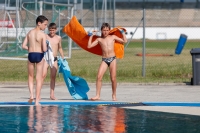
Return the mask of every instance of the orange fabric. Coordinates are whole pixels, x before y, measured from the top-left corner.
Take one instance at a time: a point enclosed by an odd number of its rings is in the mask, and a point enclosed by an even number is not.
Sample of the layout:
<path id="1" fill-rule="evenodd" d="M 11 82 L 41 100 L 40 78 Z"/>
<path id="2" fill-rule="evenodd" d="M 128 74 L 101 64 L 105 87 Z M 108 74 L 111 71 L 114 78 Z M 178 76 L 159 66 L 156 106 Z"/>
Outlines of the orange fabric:
<path id="1" fill-rule="evenodd" d="M 88 49 L 87 47 L 89 39 L 89 37 L 87 33 L 81 24 L 80 24 L 75 16 L 73 16 L 69 23 L 65 25 L 64 29 L 63 27 L 63 32 L 67 34 L 72 40 L 82 48 L 87 51 L 93 53 L 93 54 L 102 55 L 102 53 L 101 46 L 99 44 L 92 48 Z M 115 42 L 114 48 L 115 50 L 116 57 L 122 59 L 124 55 L 124 45 L 118 42 Z M 121 38 L 123 37 L 118 28 L 113 28 L 110 32 L 109 34 L 111 35 L 115 35 Z M 99 36 L 94 36 L 92 41 L 93 41 Z M 126 31 L 123 27 L 122 29 L 125 31 Z"/>

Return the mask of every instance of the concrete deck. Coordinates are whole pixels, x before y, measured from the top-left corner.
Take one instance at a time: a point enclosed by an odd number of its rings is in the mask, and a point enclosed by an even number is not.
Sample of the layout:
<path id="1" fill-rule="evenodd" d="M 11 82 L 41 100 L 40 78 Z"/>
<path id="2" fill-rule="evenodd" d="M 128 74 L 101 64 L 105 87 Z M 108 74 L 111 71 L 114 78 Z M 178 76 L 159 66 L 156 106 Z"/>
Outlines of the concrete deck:
<path id="1" fill-rule="evenodd" d="M 174 103 L 200 103 L 200 86 L 194 86 L 183 84 L 168 83 L 164 84 L 144 84 L 122 83 L 118 84 L 117 91 L 117 96 L 118 102 L 125 102 L 132 103 L 145 102 Z M 27 84 L 7 84 L 9 83 L 4 84 L 0 83 L 0 102 L 24 102 L 28 101 L 29 97 L 29 92 Z M 191 106 L 131 106 L 129 107 L 124 107 L 124 108 L 144 110 L 157 111 L 175 113 L 185 114 L 196 115 L 200 116 L 200 106 L 195 106 L 197 107 Z M 55 90 L 55 96 L 59 99 L 54 101 L 56 102 L 85 102 L 85 100 L 75 100 L 71 97 L 65 84 L 57 84 Z M 101 101 L 112 101 L 111 93 L 112 94 L 111 84 L 103 84 L 101 94 Z M 55 102 L 51 100 L 50 100 L 49 96 L 50 92 L 49 85 L 45 84 L 42 88 L 41 94 L 42 102 Z M 89 84 L 91 90 L 87 93 L 89 98 L 95 96 L 96 91 L 95 84 Z"/>

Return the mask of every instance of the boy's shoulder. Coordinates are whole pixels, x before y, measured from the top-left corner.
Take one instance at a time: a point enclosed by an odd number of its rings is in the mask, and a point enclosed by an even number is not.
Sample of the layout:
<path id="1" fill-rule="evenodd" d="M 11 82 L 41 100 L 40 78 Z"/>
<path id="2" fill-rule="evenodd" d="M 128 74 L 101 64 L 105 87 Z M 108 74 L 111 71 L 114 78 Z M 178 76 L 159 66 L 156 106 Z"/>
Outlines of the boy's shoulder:
<path id="1" fill-rule="evenodd" d="M 59 35 L 55 35 L 60 38 L 62 37 Z"/>
<path id="2" fill-rule="evenodd" d="M 61 39 L 61 36 L 57 35 L 55 35 L 55 39 Z"/>
<path id="3" fill-rule="evenodd" d="M 29 34 L 33 32 L 34 32 L 35 29 L 31 29 L 28 33 Z"/>
<path id="4" fill-rule="evenodd" d="M 50 34 L 46 35 L 47 39 L 56 40 L 54 41 L 58 40 L 57 41 L 61 40 L 61 36 L 57 35 L 55 35 L 52 37 L 51 37 L 48 35 Z"/>
<path id="5" fill-rule="evenodd" d="M 39 31 L 36 29 L 32 29 L 27 33 L 36 33 L 40 35 L 45 35 L 45 33 L 40 30 Z"/>

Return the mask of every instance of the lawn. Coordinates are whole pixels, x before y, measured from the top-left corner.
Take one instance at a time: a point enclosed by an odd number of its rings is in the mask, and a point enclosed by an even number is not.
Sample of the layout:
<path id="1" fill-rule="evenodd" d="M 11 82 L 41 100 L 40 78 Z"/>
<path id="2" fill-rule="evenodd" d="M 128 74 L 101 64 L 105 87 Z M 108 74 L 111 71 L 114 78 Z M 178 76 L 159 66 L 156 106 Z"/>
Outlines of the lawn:
<path id="1" fill-rule="evenodd" d="M 123 59 L 117 60 L 117 78 L 118 82 L 144 83 L 167 83 L 165 82 L 175 83 L 190 82 L 192 75 L 192 57 L 190 53 L 191 49 L 200 47 L 199 40 L 188 40 L 180 56 L 175 54 L 175 49 L 177 44 L 177 40 L 157 40 L 159 41 L 151 40 L 146 40 L 146 50 L 145 48 L 147 54 L 166 54 L 172 56 L 146 56 L 143 61 L 142 56 L 137 56 L 137 54 L 142 53 L 142 47 L 143 45 L 141 40 L 135 40 L 128 45 L 125 50 L 125 55 Z M 101 61 L 101 57 L 87 52 L 79 48 L 78 50 L 77 48 L 72 50 L 72 58 L 67 60 L 69 64 L 72 74 L 78 76 L 85 78 L 89 82 L 95 82 L 98 68 Z M 0 81 L 3 82 L 22 82 L 27 81 L 27 62 L 25 61 L 4 60 L 0 60 Z M 110 82 L 109 77 L 109 72 L 107 71 L 103 79 L 103 82 Z M 68 54 L 65 50 L 67 46 L 67 42 L 63 39 L 63 47 L 66 56 Z M 63 82 L 62 74 L 61 76 L 58 73 L 57 82 Z M 49 83 L 49 73 L 45 81 Z M 143 67 L 143 62 L 146 64 Z"/>

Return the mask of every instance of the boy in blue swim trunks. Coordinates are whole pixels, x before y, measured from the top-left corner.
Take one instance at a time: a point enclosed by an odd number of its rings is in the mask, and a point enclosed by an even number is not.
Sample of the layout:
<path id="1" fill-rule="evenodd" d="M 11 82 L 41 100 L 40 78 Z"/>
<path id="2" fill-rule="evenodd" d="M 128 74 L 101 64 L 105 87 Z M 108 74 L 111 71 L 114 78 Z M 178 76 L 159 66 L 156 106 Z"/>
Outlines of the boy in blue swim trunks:
<path id="1" fill-rule="evenodd" d="M 112 100 L 114 101 L 118 100 L 116 98 L 116 90 L 117 86 L 116 77 L 116 58 L 114 50 L 114 42 L 117 41 L 121 43 L 126 43 L 127 41 L 126 36 L 123 30 L 119 29 L 121 32 L 123 36 L 123 39 L 120 38 L 115 35 L 109 35 L 110 27 L 111 26 L 107 23 L 103 23 L 101 27 L 101 37 L 98 38 L 92 42 L 93 35 L 91 36 L 90 37 L 88 43 L 88 48 L 91 48 L 97 45 L 98 44 L 100 44 L 102 51 L 102 61 L 99 68 L 98 73 L 98 75 L 96 81 L 96 96 L 90 99 L 93 100 L 99 100 L 100 98 L 100 93 L 102 84 L 102 80 L 103 76 L 109 66 L 109 68 L 111 81 L 112 83 Z"/>
<path id="2" fill-rule="evenodd" d="M 28 83 L 30 95 L 29 103 L 30 102 L 31 104 L 34 98 L 33 90 L 34 84 L 34 70 L 36 66 L 36 94 L 35 105 L 40 105 L 39 102 L 40 98 L 40 94 L 43 81 L 42 76 L 44 62 L 43 55 L 44 57 L 44 53 L 47 49 L 46 40 L 46 36 L 44 32 L 43 32 L 47 26 L 48 22 L 48 19 L 44 16 L 41 15 L 37 17 L 36 22 L 36 27 L 28 32 L 22 44 L 22 48 L 26 50 L 28 50 Z"/>
<path id="3" fill-rule="evenodd" d="M 51 77 L 50 86 L 50 99 L 52 100 L 56 100 L 56 98 L 54 94 L 55 86 L 56 75 L 58 67 L 57 60 L 57 56 L 59 51 L 61 57 L 64 59 L 64 56 L 61 41 L 62 43 L 62 38 L 58 35 L 56 35 L 57 29 L 57 27 L 55 23 L 50 23 L 48 27 L 49 32 L 47 36 L 47 40 L 50 42 L 53 53 L 54 59 L 54 63 L 52 68 L 50 68 L 50 79 Z M 44 64 L 43 71 L 43 80 L 44 80 L 47 74 L 47 71 L 49 66 L 46 61 Z"/>

